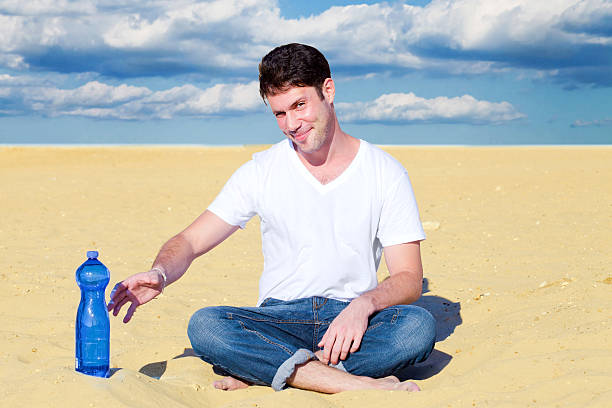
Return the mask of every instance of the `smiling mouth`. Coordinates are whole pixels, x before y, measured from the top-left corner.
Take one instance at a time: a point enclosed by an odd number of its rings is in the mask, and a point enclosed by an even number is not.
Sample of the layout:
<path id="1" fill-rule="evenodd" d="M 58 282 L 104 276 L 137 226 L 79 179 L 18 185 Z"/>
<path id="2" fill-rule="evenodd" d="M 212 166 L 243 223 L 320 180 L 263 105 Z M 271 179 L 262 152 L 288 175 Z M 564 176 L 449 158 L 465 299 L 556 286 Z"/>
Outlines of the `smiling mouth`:
<path id="1" fill-rule="evenodd" d="M 297 142 L 304 142 L 307 137 L 307 136 L 311 129 L 309 129 L 309 130 L 295 134 L 291 135 L 294 141 Z"/>

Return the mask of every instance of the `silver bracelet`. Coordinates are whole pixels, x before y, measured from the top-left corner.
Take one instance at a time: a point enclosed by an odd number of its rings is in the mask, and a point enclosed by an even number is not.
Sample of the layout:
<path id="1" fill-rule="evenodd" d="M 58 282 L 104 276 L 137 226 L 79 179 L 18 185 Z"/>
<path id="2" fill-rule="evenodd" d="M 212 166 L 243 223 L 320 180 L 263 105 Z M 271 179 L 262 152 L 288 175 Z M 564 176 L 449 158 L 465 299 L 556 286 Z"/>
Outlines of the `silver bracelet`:
<path id="1" fill-rule="evenodd" d="M 162 290 L 161 288 L 161 292 L 162 294 L 164 290 L 167 282 L 167 277 L 164 271 L 161 267 L 156 266 L 149 271 L 154 271 L 154 270 L 160 273 L 163 279 Z"/>

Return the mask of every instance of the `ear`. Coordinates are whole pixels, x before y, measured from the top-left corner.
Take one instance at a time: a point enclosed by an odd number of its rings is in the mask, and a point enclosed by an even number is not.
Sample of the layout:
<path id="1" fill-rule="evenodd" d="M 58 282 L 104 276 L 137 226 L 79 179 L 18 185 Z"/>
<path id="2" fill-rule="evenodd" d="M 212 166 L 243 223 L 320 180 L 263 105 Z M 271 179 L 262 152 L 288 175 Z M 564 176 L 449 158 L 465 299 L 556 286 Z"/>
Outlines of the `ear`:
<path id="1" fill-rule="evenodd" d="M 322 91 L 325 98 L 327 102 L 331 104 L 334 102 L 335 92 L 335 86 L 334 82 L 331 78 L 327 78 L 324 82 L 322 86 Z"/>

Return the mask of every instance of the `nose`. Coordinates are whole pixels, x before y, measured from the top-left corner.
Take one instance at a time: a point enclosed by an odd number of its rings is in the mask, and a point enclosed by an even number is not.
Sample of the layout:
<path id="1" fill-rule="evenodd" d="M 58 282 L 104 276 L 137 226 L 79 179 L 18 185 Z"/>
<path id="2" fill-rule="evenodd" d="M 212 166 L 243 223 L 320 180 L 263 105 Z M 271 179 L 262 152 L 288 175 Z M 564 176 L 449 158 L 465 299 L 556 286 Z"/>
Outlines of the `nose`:
<path id="1" fill-rule="evenodd" d="M 286 114 L 286 126 L 288 131 L 290 132 L 294 132 L 299 128 L 301 124 L 295 112 L 289 111 Z"/>

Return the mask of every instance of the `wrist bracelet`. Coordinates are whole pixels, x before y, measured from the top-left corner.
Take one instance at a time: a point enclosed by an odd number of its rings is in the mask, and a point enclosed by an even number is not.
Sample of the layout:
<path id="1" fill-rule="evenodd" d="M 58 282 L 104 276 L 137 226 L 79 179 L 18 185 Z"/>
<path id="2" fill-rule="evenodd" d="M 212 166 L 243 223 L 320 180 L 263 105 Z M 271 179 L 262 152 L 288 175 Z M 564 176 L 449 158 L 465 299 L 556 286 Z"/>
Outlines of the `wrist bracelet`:
<path id="1" fill-rule="evenodd" d="M 163 279 L 162 290 L 161 288 L 161 292 L 162 294 L 164 290 L 167 282 L 167 277 L 165 273 L 161 267 L 155 267 L 150 270 L 152 271 L 156 271 L 160 273 Z"/>

